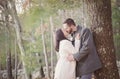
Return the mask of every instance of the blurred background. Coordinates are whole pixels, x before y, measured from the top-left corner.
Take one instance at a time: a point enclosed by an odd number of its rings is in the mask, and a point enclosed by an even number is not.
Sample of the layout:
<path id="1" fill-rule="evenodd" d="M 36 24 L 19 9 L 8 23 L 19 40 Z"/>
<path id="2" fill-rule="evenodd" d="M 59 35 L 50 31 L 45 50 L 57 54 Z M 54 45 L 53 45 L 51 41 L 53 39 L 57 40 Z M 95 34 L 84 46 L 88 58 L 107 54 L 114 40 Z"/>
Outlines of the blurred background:
<path id="1" fill-rule="evenodd" d="M 10 16 L 5 17 L 9 17 L 8 21 L 11 23 L 7 25 L 7 22 L 5 28 L 2 22 L 2 16 L 6 16 L 5 15 L 5 14 L 9 14 L 9 10 L 8 12 L 3 10 L 1 6 L 0 9 L 0 79 L 7 79 L 7 72 L 11 73 L 10 72 L 9 68 L 13 70 L 13 75 L 15 79 L 39 79 L 43 78 L 47 75 L 48 76 L 53 75 L 55 66 L 57 61 L 56 53 L 54 49 L 54 34 L 56 30 L 57 29 L 62 27 L 63 22 L 66 18 L 70 17 L 74 19 L 77 25 L 81 25 L 84 26 L 84 17 L 85 19 L 84 13 L 84 9 L 82 0 L 74 0 L 76 1 L 71 0 L 67 1 L 68 0 L 58 0 L 60 1 L 54 0 L 14 0 L 15 8 L 16 6 L 16 11 L 14 12 L 13 10 L 13 12 L 15 16 L 17 15 L 18 17 L 13 17 L 17 20 L 19 19 L 19 21 L 14 21 L 19 25 L 22 26 L 18 28 L 10 27 L 12 24 L 14 25 Z M 111 0 L 112 10 L 112 23 L 114 35 L 114 45 L 116 50 L 116 54 L 118 65 L 119 70 L 120 68 L 120 19 L 120 0 Z M 0 4 L 4 2 L 4 1 L 0 0 Z M 18 44 L 17 46 L 17 40 L 19 40 Z M 21 43 L 21 39 L 22 37 L 22 41 Z M 18 30 L 19 32 L 15 31 Z"/>

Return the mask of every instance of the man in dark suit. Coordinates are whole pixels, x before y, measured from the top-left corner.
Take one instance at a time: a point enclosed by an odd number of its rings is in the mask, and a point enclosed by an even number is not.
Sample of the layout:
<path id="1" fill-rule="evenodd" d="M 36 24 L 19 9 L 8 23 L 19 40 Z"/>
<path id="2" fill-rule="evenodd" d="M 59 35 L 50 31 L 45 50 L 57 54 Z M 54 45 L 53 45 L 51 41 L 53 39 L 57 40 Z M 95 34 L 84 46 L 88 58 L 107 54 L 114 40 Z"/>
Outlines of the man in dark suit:
<path id="1" fill-rule="evenodd" d="M 71 28 L 73 35 L 73 37 L 77 36 L 75 35 L 79 33 L 80 35 L 80 44 L 79 51 L 74 54 L 67 55 L 69 56 L 67 58 L 70 62 L 75 60 L 77 62 L 76 67 L 76 77 L 82 77 L 79 79 L 91 79 L 92 77 L 92 73 L 97 70 L 101 68 L 102 66 L 98 55 L 96 49 L 93 39 L 92 32 L 87 28 L 79 26 L 76 26 L 76 25 L 73 19 L 69 18 L 64 22 L 64 25 L 67 25 L 65 26 Z"/>

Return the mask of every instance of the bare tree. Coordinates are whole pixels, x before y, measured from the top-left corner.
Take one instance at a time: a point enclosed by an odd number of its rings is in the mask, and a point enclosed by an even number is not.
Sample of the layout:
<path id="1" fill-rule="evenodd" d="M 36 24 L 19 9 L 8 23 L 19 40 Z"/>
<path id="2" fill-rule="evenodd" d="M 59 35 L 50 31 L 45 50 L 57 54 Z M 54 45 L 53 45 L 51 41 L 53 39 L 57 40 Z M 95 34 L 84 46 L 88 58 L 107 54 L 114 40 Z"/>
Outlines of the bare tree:
<path id="1" fill-rule="evenodd" d="M 1 16 L 1 21 L 2 23 L 0 24 L 4 24 L 1 26 L 3 27 L 5 31 L 6 41 L 5 39 L 6 43 L 5 42 L 6 50 L 6 61 L 7 65 L 6 63 L 7 73 L 7 79 L 12 79 L 13 78 L 12 75 L 12 71 L 11 58 L 11 50 L 10 46 L 11 42 L 11 37 L 10 36 L 11 34 L 9 24 L 9 9 L 8 2 L 6 0 L 2 1 L 0 0 L 1 4 L 0 2 L 1 14 L 0 18 Z"/>
<path id="2" fill-rule="evenodd" d="M 10 53 L 7 53 L 7 65 L 6 63 L 7 71 L 7 79 L 13 79 L 12 72 L 11 59 L 11 51 L 9 50 L 8 52 Z"/>
<path id="3" fill-rule="evenodd" d="M 45 30 L 43 27 L 42 19 L 41 21 L 41 29 L 42 35 L 42 39 L 43 43 L 42 41 L 43 45 L 43 51 L 45 59 L 46 69 L 46 75 L 48 79 L 50 79 L 49 69 L 48 60 L 47 52 L 45 40 L 45 34 L 44 36 Z"/>
<path id="4" fill-rule="evenodd" d="M 10 12 L 14 23 L 15 23 L 14 27 L 15 29 L 17 41 L 18 46 L 20 50 L 22 58 L 20 59 L 22 59 L 22 63 L 25 75 L 25 79 L 28 79 L 27 72 L 26 73 L 25 63 L 23 59 L 25 56 L 25 52 L 22 42 L 22 36 L 21 31 L 22 33 L 21 27 L 21 23 L 20 25 L 19 19 L 17 15 L 17 14 L 14 1 L 12 0 L 8 0 L 8 2 L 11 7 L 12 8 L 9 8 L 11 12 Z"/>
<path id="5" fill-rule="evenodd" d="M 44 78 L 45 77 L 42 65 L 42 59 L 39 57 L 42 56 L 38 53 L 36 53 L 36 57 L 37 61 L 40 66 L 39 70 L 40 68 L 40 78 Z"/>
<path id="6" fill-rule="evenodd" d="M 2 64 L 0 62 L 0 79 L 2 79 L 2 72 L 1 74 L 2 68 Z"/>
<path id="7" fill-rule="evenodd" d="M 54 64 L 53 59 L 53 52 L 54 52 L 53 48 L 54 50 L 53 45 L 53 24 L 52 17 L 50 17 L 50 21 L 51 29 L 51 34 L 50 32 L 51 36 L 51 79 L 53 79 L 54 75 L 54 67 L 53 62 Z"/>
<path id="8" fill-rule="evenodd" d="M 15 74 L 14 78 L 17 79 L 17 74 L 18 70 L 17 65 L 18 67 L 18 54 L 16 50 L 17 50 L 17 45 L 16 36 L 15 39 Z"/>

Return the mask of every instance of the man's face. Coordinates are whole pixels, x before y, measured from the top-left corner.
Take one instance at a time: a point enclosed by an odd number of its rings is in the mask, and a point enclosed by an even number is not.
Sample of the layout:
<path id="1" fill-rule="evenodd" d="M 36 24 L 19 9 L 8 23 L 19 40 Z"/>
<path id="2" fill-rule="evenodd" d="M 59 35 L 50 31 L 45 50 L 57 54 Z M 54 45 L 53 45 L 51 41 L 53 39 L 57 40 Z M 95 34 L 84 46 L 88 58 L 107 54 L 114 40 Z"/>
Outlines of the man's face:
<path id="1" fill-rule="evenodd" d="M 73 32 L 77 31 L 77 27 L 73 25 L 71 25 L 72 32 Z"/>
<path id="2" fill-rule="evenodd" d="M 67 26 L 66 31 L 67 31 L 71 34 L 72 33 L 76 31 L 77 31 L 77 27 L 73 25 L 69 26 L 66 24 L 66 28 Z"/>
<path id="3" fill-rule="evenodd" d="M 72 32 L 72 28 L 67 25 L 68 24 L 63 24 L 63 27 L 67 33 L 71 34 Z"/>

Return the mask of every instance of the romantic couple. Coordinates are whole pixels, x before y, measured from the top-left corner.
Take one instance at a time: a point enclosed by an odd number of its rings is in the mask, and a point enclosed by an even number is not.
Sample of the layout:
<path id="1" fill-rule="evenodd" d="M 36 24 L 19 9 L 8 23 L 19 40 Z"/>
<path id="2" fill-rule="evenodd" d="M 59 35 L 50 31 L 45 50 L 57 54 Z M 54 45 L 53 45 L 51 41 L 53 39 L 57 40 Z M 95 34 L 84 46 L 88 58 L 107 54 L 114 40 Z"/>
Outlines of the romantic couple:
<path id="1" fill-rule="evenodd" d="M 102 66 L 96 50 L 96 48 L 94 44 L 93 37 L 91 31 L 87 28 L 79 26 L 76 26 L 76 25 L 73 19 L 69 18 L 67 19 L 66 19 L 64 23 L 62 28 L 57 30 L 56 33 L 56 38 L 55 36 L 56 43 L 55 47 L 56 51 L 58 51 L 60 57 L 59 57 L 55 70 L 55 75 L 54 79 L 77 79 L 75 78 L 82 79 L 92 79 L 92 73 L 97 70 L 101 68 Z"/>

